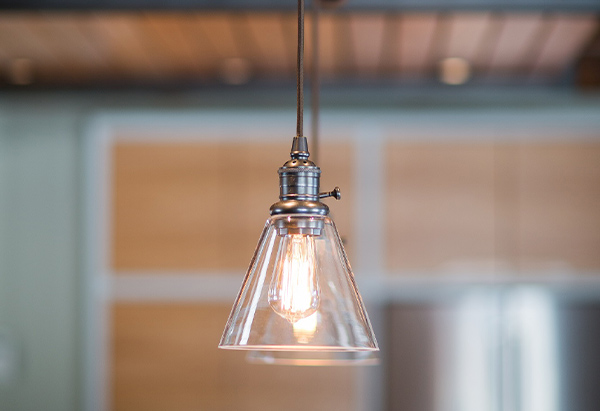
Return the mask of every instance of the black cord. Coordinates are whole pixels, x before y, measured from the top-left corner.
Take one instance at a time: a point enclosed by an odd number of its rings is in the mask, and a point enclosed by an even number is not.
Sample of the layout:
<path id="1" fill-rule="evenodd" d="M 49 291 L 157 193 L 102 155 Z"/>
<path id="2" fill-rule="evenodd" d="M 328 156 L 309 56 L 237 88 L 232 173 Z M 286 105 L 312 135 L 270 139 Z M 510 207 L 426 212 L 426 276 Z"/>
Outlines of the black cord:
<path id="1" fill-rule="evenodd" d="M 319 141 L 319 94 L 320 90 L 319 63 L 319 0 L 313 0 L 312 45 L 312 60 L 311 83 L 311 103 L 312 125 L 312 153 L 313 161 L 318 165 Z"/>
<path id="2" fill-rule="evenodd" d="M 298 0 L 298 40 L 297 63 L 297 133 L 298 138 L 303 136 L 303 107 L 304 103 L 303 88 L 304 77 L 303 66 L 304 42 L 304 0 Z"/>

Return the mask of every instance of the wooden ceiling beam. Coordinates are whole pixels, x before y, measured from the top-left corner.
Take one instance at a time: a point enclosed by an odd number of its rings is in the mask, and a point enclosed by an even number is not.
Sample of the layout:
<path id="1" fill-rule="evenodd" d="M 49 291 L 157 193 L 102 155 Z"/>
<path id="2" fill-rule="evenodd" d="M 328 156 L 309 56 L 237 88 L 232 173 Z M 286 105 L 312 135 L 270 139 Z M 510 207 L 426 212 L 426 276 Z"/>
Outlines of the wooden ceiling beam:
<path id="1" fill-rule="evenodd" d="M 592 90 L 596 91 L 600 90 L 600 16 L 598 19 L 598 25 L 594 34 L 582 51 L 575 64 L 575 82 L 580 89 L 587 90 Z"/>
<path id="2" fill-rule="evenodd" d="M 294 1 L 268 0 L 0 0 L 0 10 L 72 10 L 87 11 L 92 10 L 99 11 L 128 10 L 132 11 L 149 10 L 174 11 L 188 10 L 227 11 L 295 11 L 297 6 Z M 600 2 L 596 0 L 572 0 L 568 1 L 560 0 L 353 0 L 346 3 L 341 7 L 340 11 L 466 11 L 507 11 L 584 12 L 600 12 Z M 312 0 L 307 0 L 308 7 Z"/>

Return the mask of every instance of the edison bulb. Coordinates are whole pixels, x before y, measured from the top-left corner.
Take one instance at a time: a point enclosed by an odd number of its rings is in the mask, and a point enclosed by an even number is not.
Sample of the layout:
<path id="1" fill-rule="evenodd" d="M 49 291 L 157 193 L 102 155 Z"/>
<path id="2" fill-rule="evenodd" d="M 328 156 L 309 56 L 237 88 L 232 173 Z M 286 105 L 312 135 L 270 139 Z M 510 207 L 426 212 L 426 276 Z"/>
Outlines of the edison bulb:
<path id="1" fill-rule="evenodd" d="M 308 317 L 317 311 L 319 303 L 319 292 L 317 280 L 317 263 L 316 259 L 314 237 L 310 235 L 296 234 L 289 234 L 284 237 L 278 253 L 275 269 L 269 289 L 268 296 L 269 304 L 276 313 L 293 324 L 299 320 Z"/>

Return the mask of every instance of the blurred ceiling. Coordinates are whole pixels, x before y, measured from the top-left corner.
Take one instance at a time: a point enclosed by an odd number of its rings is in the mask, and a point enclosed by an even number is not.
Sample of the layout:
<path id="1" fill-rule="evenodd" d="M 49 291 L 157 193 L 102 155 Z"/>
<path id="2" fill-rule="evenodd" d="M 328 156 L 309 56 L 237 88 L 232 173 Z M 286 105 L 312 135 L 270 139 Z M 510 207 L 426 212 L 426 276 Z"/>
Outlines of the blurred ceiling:
<path id="1" fill-rule="evenodd" d="M 230 10 L 256 11 L 261 10 L 279 11 L 296 9 L 297 0 L 118 0 L 0 0 L 0 9 L 29 10 L 169 10 L 217 10 L 221 11 Z M 574 12 L 579 11 L 598 12 L 600 8 L 599 0 L 319 0 L 320 5 L 332 7 L 342 5 L 344 10 L 378 11 L 407 11 L 411 10 L 432 11 L 482 10 L 497 11 L 565 11 Z M 309 7 L 316 0 L 305 0 Z"/>
<path id="2" fill-rule="evenodd" d="M 48 87 L 147 86 L 167 85 L 238 84 L 255 81 L 276 83 L 293 79 L 295 74 L 296 17 L 293 11 L 229 11 L 111 12 L 79 11 L 11 11 L 0 16 L 0 85 L 6 88 L 21 85 Z M 563 83 L 579 61 L 599 37 L 599 21 L 596 13 L 563 11 L 442 11 L 347 11 L 323 12 L 320 21 L 320 65 L 324 82 L 368 83 L 381 81 L 414 84 L 437 82 L 444 59 L 457 56 L 464 69 L 470 70 L 469 84 L 493 84 L 546 85 Z M 306 65 L 311 65 L 311 18 L 307 16 Z"/>

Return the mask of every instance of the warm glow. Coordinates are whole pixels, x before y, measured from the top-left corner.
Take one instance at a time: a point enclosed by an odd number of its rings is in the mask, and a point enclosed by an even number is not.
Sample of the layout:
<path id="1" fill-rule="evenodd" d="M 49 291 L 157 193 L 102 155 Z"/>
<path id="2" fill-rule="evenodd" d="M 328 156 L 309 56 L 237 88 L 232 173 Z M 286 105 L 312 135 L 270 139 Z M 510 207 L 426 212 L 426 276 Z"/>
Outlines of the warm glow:
<path id="1" fill-rule="evenodd" d="M 308 343 L 313 337 L 316 331 L 318 320 L 318 315 L 316 312 L 311 315 L 305 318 L 303 318 L 293 323 L 293 333 L 299 343 Z"/>
<path id="2" fill-rule="evenodd" d="M 278 254 L 273 279 L 270 285 L 268 298 L 270 305 L 275 312 L 293 324 L 302 319 L 310 316 L 316 312 L 319 302 L 319 293 L 317 281 L 317 264 L 316 260 L 314 238 L 308 235 L 292 234 L 294 235 L 286 235 Z"/>

